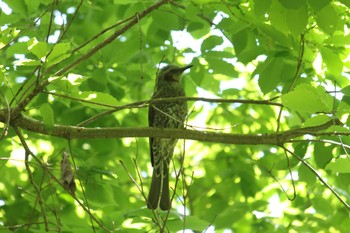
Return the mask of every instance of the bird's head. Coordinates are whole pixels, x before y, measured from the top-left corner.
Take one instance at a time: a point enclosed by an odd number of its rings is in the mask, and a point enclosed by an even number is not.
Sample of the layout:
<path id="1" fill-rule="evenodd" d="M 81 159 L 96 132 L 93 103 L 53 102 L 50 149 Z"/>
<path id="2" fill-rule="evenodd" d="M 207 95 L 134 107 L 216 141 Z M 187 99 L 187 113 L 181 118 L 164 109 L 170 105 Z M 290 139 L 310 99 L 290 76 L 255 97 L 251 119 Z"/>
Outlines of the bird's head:
<path id="1" fill-rule="evenodd" d="M 165 82 L 180 82 L 181 76 L 184 71 L 192 67 L 192 65 L 188 65 L 183 67 L 181 67 L 174 65 L 168 65 L 160 70 L 157 76 L 157 84 Z"/>

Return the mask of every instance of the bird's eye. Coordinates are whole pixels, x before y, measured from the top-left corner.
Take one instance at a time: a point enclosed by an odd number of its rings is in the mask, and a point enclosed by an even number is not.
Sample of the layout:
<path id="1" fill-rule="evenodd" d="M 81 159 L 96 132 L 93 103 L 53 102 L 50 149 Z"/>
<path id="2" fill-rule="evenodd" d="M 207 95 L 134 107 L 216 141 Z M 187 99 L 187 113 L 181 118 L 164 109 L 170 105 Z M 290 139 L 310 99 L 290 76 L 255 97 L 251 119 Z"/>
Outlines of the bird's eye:
<path id="1" fill-rule="evenodd" d="M 169 73 L 165 74 L 165 78 L 164 76 L 165 80 L 169 81 L 173 80 L 172 74 Z"/>

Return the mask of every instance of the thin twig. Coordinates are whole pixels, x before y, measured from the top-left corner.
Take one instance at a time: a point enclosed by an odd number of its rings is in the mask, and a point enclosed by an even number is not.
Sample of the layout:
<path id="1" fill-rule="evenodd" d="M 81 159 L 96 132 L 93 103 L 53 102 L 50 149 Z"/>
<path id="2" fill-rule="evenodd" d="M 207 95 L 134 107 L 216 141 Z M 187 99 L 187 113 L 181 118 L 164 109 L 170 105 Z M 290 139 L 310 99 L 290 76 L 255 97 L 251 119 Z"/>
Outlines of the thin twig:
<path id="1" fill-rule="evenodd" d="M 216 214 L 212 219 L 212 220 L 207 227 L 203 232 L 204 233 L 206 233 L 213 224 L 215 222 L 216 218 L 218 215 Z"/>
<path id="2" fill-rule="evenodd" d="M 136 185 L 135 186 L 141 194 L 146 202 L 147 203 L 148 203 L 148 199 L 145 193 L 144 194 L 143 185 L 142 181 L 140 186 L 135 179 L 128 170 L 126 166 L 125 165 L 122 160 L 119 160 L 119 162 L 122 166 L 132 182 Z M 154 217 L 156 220 L 155 222 L 160 229 L 161 227 L 158 215 L 157 214 L 157 210 L 153 210 L 152 208 L 152 212 L 154 216 Z M 134 165 L 136 167 L 138 176 L 140 180 L 142 180 L 141 177 L 141 173 L 140 173 L 135 159 L 133 159 Z"/>
<path id="3" fill-rule="evenodd" d="M 78 176 L 77 167 L 76 162 L 75 164 L 74 154 L 72 149 L 71 140 L 68 140 L 68 145 L 70 153 L 71 156 L 74 169 L 74 171 L 77 176 L 76 176 L 79 182 L 79 184 L 81 188 L 85 203 L 86 203 L 86 206 L 90 213 L 91 210 L 89 204 L 88 198 L 87 198 L 83 184 L 80 178 L 80 176 Z M 94 224 L 93 219 L 89 214 L 90 218 L 91 226 L 93 230 L 93 232 L 97 232 L 96 231 Z"/>
<path id="4" fill-rule="evenodd" d="M 290 198 L 288 194 L 286 193 L 287 196 L 290 201 L 291 201 L 295 200 L 296 196 L 296 190 L 295 183 L 291 169 L 291 166 L 289 158 L 286 150 L 284 150 L 286 159 L 287 161 L 288 172 L 289 172 L 291 179 L 291 181 L 293 189 L 293 196 Z"/>
<path id="5" fill-rule="evenodd" d="M 160 98 L 149 100 L 140 101 L 120 106 L 116 106 L 108 104 L 105 104 L 83 99 L 62 94 L 44 91 L 41 92 L 44 93 L 68 99 L 74 100 L 85 103 L 93 104 L 97 106 L 101 106 L 110 108 L 112 109 L 98 114 L 78 124 L 77 126 L 82 127 L 87 125 L 101 118 L 117 111 L 124 110 L 122 109 L 141 108 L 146 107 L 150 102 L 154 103 L 163 102 L 189 101 L 199 101 L 213 103 L 236 103 L 249 104 L 264 105 L 279 106 L 283 106 L 282 104 L 274 102 L 267 100 L 252 100 L 230 99 L 204 98 L 202 97 L 180 97 Z"/>
<path id="6" fill-rule="evenodd" d="M 264 171 L 268 173 L 271 177 L 280 187 L 283 193 L 287 196 L 288 200 L 292 200 L 292 198 L 290 198 L 288 193 L 287 192 L 287 191 L 283 186 L 282 184 L 278 179 L 272 172 L 275 166 L 275 163 L 273 163 L 271 168 L 267 168 L 263 163 L 261 163 L 257 158 L 256 161 L 259 167 L 260 168 Z M 295 193 L 295 189 L 292 190 L 294 190 L 294 194 Z M 293 196 L 293 200 L 295 195 L 295 194 Z M 289 167 L 289 163 L 288 161 L 288 165 Z M 290 170 L 289 171 L 290 173 Z M 293 186 L 294 188 L 294 185 Z"/>
<path id="7" fill-rule="evenodd" d="M 286 147 L 282 146 L 283 149 L 292 155 L 296 158 L 305 166 L 313 173 L 314 173 L 316 177 L 320 180 L 320 182 L 328 188 L 341 203 L 350 211 L 350 205 L 344 200 L 342 198 L 335 190 L 331 187 L 330 186 L 318 173 L 313 167 L 302 158 L 298 155 L 292 151 L 288 150 Z"/>
<path id="8" fill-rule="evenodd" d="M 9 231 L 10 232 L 14 231 L 15 233 L 16 231 L 13 230 L 18 229 L 25 227 L 31 226 L 34 225 L 38 225 L 45 224 L 45 222 L 43 221 L 41 222 L 34 222 L 22 224 L 14 225 L 6 226 L 2 226 L 0 227 L 0 231 L 5 229 Z"/>
<path id="9" fill-rule="evenodd" d="M 20 140 L 22 145 L 25 150 L 25 167 L 27 171 L 29 178 L 29 180 L 35 190 L 37 194 L 37 197 L 41 211 L 42 216 L 45 223 L 45 230 L 48 231 L 48 221 L 47 219 L 45 210 L 43 206 L 43 201 L 41 196 L 41 192 L 39 188 L 36 184 L 31 170 L 28 163 L 29 159 L 29 155 L 32 155 L 33 157 L 33 154 L 29 148 L 29 147 L 26 142 L 24 137 L 18 128 L 16 126 L 14 127 L 13 127 L 17 135 Z"/>
<path id="10" fill-rule="evenodd" d="M 89 215 L 99 226 L 102 229 L 107 232 L 110 232 L 110 230 L 103 225 L 90 211 L 81 201 L 70 192 L 67 192 L 79 205 L 85 212 L 89 214 Z M 32 158 L 42 166 L 44 166 L 40 160 L 32 153 L 27 145 L 23 136 L 20 132 L 17 126 L 14 126 L 15 131 L 19 133 L 19 134 L 16 135 L 21 135 L 20 139 L 22 143 L 22 144 L 32 157 Z M 49 170 L 48 169 L 46 170 L 52 179 L 59 185 L 64 189 L 66 189 L 65 188 L 58 178 L 56 178 L 54 174 Z"/>
<path id="11" fill-rule="evenodd" d="M 349 149 L 350 149 L 350 145 L 344 144 L 341 139 L 340 141 L 342 142 L 337 142 L 332 140 L 324 139 L 295 139 L 291 140 L 285 143 L 305 142 L 306 143 L 314 142 L 327 143 L 343 147 L 344 150 Z M 346 151 L 343 152 L 347 153 Z"/>
<path id="12" fill-rule="evenodd" d="M 70 27 L 74 21 L 82 5 L 84 0 L 80 0 L 80 2 L 76 8 L 76 9 L 71 19 L 63 32 L 60 36 L 58 40 L 59 43 L 64 37 Z"/>
<path id="13" fill-rule="evenodd" d="M 90 39 L 78 47 L 73 50 L 72 53 L 73 54 L 75 53 L 93 41 L 98 38 L 105 33 L 112 29 L 129 21 L 135 17 L 133 16 L 132 16 L 120 21 L 119 21 L 113 25 L 107 28 L 106 28 L 97 34 L 95 35 Z"/>
<path id="14" fill-rule="evenodd" d="M 291 84 L 288 88 L 288 93 L 293 88 L 299 76 L 300 70 L 301 70 L 304 53 L 305 45 L 305 41 L 304 34 L 301 34 L 300 37 L 299 52 L 297 60 L 297 65 L 296 70 L 294 75 L 293 80 Z M 280 130 L 281 117 L 282 117 L 283 106 L 281 106 L 281 107 L 278 114 L 277 123 L 276 133 L 278 133 Z"/>
<path id="15" fill-rule="evenodd" d="M 51 7 L 50 21 L 49 21 L 47 34 L 46 39 L 45 41 L 48 42 L 49 37 L 51 33 L 52 24 L 53 20 L 55 5 L 56 0 L 52 0 Z"/>

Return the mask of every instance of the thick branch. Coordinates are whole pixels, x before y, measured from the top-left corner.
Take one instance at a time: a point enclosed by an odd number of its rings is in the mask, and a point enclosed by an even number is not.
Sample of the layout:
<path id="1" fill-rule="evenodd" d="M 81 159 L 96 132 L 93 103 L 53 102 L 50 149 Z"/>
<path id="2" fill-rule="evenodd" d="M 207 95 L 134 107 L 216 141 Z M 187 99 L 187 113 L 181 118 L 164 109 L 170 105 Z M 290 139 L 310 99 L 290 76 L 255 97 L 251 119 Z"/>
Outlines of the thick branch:
<path id="1" fill-rule="evenodd" d="M 109 128 L 88 128 L 72 126 L 55 125 L 51 133 L 46 130 L 44 123 L 35 119 L 22 115 L 9 123 L 13 126 L 19 127 L 26 130 L 37 133 L 59 137 L 69 139 L 83 139 L 112 138 L 135 137 L 149 137 L 174 138 L 185 139 L 228 144 L 254 145 L 263 144 L 280 146 L 280 145 L 293 139 L 307 134 L 311 135 L 326 129 L 335 123 L 333 120 L 319 126 L 309 127 L 285 131 L 277 134 L 248 135 L 236 134 L 222 133 L 206 132 L 193 130 L 171 129 L 166 129 L 142 127 Z M 4 121 L 6 118 L 5 112 L 0 112 L 0 121 Z M 340 124 L 340 122 L 336 122 L 336 124 Z M 333 134 L 331 131 L 329 134 Z"/>

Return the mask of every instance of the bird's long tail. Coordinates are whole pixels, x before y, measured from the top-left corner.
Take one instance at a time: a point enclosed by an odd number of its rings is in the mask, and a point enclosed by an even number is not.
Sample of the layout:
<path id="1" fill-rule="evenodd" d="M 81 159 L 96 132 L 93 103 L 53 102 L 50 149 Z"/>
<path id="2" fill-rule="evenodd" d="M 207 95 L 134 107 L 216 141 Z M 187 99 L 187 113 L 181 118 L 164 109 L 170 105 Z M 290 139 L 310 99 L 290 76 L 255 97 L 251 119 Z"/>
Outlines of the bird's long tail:
<path id="1" fill-rule="evenodd" d="M 169 189 L 169 181 L 168 172 L 161 172 L 160 175 L 154 167 L 152 178 L 150 189 L 148 197 L 147 207 L 150 209 L 155 209 L 159 206 L 161 210 L 169 210 L 171 207 Z"/>

